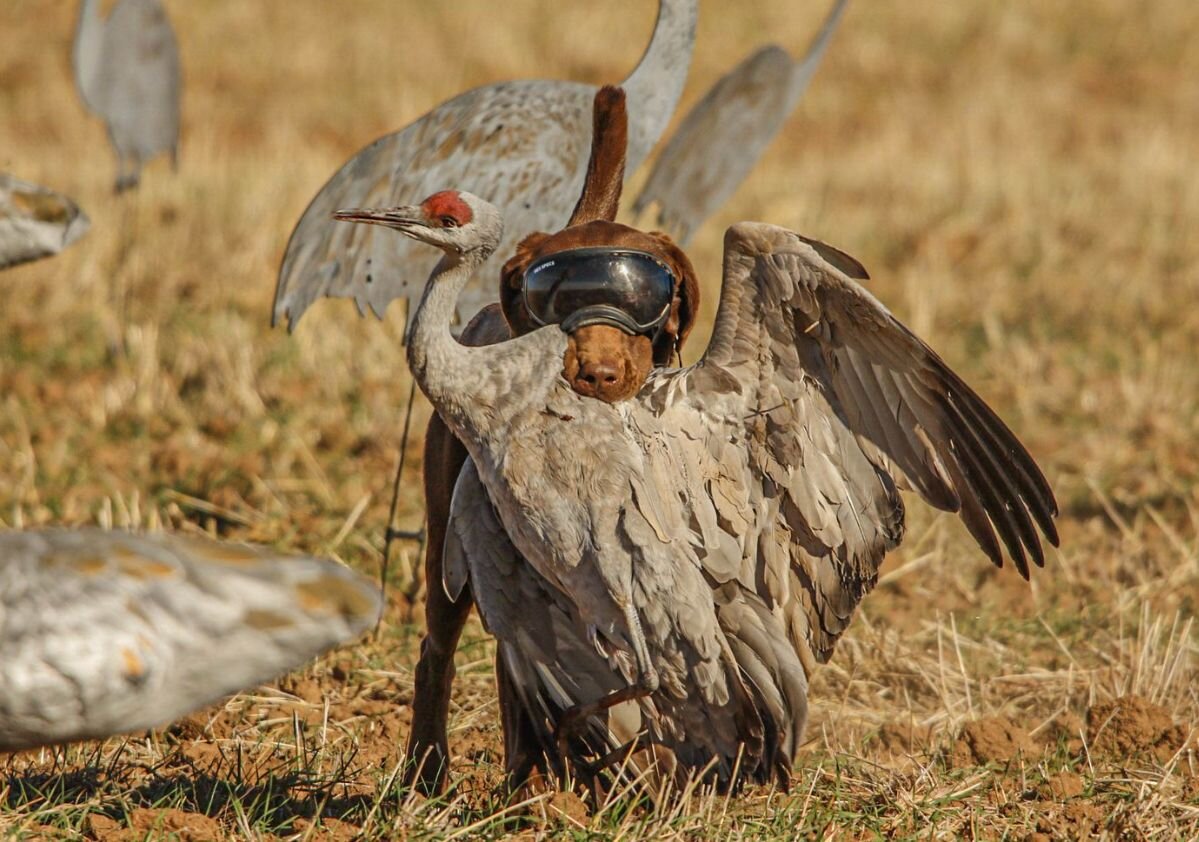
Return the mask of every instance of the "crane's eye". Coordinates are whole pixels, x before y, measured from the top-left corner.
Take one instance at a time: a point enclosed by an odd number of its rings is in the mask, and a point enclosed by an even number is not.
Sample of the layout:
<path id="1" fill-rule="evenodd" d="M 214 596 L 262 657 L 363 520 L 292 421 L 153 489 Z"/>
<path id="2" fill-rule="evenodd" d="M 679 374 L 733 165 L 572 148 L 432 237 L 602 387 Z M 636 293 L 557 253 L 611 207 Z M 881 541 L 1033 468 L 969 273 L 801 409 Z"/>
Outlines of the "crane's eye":
<path id="1" fill-rule="evenodd" d="M 457 228 L 459 224 L 457 220 L 453 217 L 448 215 L 440 217 L 440 222 L 444 228 Z"/>

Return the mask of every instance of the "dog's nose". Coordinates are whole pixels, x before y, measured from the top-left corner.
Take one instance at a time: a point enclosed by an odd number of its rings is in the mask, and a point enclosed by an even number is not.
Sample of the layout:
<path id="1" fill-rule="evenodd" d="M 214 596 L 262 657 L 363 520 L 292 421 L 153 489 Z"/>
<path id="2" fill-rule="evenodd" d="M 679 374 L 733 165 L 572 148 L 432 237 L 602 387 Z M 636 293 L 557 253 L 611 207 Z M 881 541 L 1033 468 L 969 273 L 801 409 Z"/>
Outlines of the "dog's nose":
<path id="1" fill-rule="evenodd" d="M 620 372 L 618 367 L 610 361 L 602 359 L 582 360 L 573 384 L 576 391 L 590 397 L 600 396 L 607 390 L 617 385 L 620 377 Z"/>

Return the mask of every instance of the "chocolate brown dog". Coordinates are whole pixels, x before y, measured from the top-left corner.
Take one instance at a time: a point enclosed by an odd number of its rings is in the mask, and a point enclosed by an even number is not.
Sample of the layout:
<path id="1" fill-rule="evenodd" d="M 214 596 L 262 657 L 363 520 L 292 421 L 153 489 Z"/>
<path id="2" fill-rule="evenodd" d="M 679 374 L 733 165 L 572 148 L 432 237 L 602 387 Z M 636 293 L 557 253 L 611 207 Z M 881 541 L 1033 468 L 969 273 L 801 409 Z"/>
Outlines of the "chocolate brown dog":
<path id="1" fill-rule="evenodd" d="M 592 148 L 583 192 L 566 228 L 554 234 L 534 233 L 525 238 L 501 271 L 501 303 L 484 308 L 469 324 L 459 340 L 468 345 L 490 345 L 538 328 L 524 300 L 525 271 L 533 264 L 559 252 L 594 246 L 619 247 L 650 254 L 670 271 L 676 281 L 668 314 L 650 335 L 634 334 L 608 324 L 588 324 L 572 330 L 561 373 L 579 394 L 613 403 L 635 396 L 653 367 L 670 364 L 693 326 L 699 302 L 698 282 L 688 257 L 664 234 L 642 232 L 614 222 L 623 183 L 627 128 L 624 93 L 619 88 L 605 87 L 595 97 Z M 416 670 L 412 728 L 408 745 L 406 781 L 429 794 L 444 787 L 448 765 L 447 724 L 455 648 L 473 602 L 468 585 L 457 601 L 451 601 L 442 587 L 442 557 L 454 484 L 468 453 L 436 414 L 426 430 L 424 481 L 428 521 L 425 563 L 427 631 Z M 516 705 L 505 703 L 514 696 L 501 663 L 496 672 L 505 743 L 505 766 L 511 787 L 523 785 L 535 768 L 546 769 L 542 757 L 527 747 L 536 744 L 526 737 L 528 727 Z"/>

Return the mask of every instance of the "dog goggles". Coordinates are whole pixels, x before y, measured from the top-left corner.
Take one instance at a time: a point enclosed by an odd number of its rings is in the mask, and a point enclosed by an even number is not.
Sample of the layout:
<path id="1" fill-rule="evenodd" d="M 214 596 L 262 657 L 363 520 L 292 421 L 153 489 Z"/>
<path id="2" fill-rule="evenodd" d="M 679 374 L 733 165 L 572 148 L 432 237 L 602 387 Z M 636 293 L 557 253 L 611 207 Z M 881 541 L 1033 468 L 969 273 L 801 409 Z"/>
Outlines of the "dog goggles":
<path id="1" fill-rule="evenodd" d="M 524 274 L 523 295 L 526 308 L 532 319 L 538 325 L 560 324 L 563 330 L 569 332 L 586 325 L 607 324 L 634 335 L 652 333 L 663 324 L 670 310 L 676 283 L 675 275 L 667 265 L 647 252 L 607 247 L 588 247 L 563 251 L 548 255 L 531 264 Z"/>

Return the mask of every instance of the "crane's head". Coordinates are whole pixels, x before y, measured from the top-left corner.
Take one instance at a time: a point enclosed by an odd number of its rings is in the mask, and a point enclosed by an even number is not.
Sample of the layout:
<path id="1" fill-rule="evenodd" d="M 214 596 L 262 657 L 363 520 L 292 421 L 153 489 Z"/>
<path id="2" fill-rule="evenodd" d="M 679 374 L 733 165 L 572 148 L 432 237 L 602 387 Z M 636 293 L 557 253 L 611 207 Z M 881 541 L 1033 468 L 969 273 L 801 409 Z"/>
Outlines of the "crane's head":
<path id="1" fill-rule="evenodd" d="M 343 209 L 332 214 L 338 220 L 379 225 L 397 230 L 409 237 L 436 247 L 449 255 L 463 255 L 473 252 L 492 253 L 500 242 L 503 228 L 501 214 L 495 206 L 473 194 L 454 190 L 445 190 L 433 194 L 418 205 L 397 207 L 386 209 Z"/>

